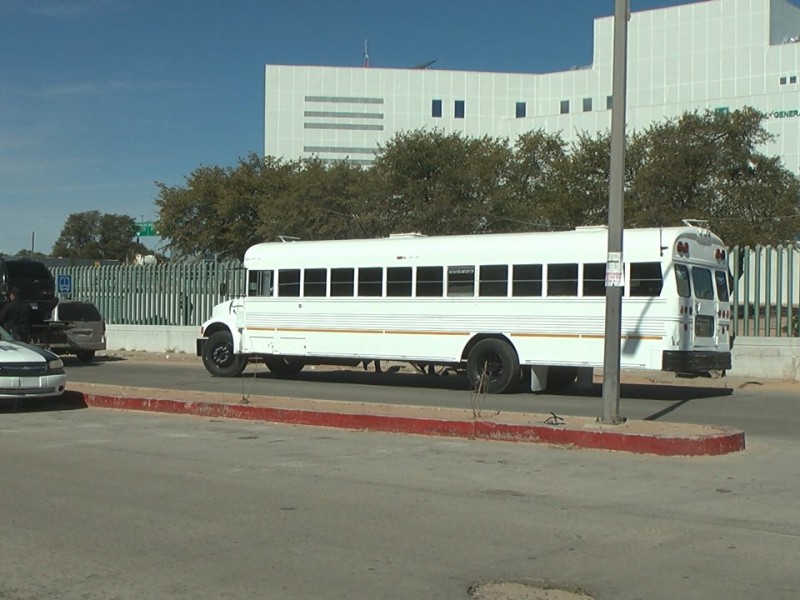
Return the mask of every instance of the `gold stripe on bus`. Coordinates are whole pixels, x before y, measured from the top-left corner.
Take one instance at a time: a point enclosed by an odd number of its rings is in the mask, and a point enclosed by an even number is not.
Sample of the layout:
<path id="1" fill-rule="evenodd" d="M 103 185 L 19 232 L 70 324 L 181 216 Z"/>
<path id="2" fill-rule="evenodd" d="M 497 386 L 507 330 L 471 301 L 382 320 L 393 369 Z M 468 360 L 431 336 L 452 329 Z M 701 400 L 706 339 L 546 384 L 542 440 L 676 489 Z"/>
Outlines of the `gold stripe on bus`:
<path id="1" fill-rule="evenodd" d="M 470 332 L 438 331 L 417 331 L 370 329 L 313 329 L 301 328 L 293 329 L 278 329 L 258 327 L 248 327 L 252 331 L 266 331 L 278 333 L 333 333 L 356 334 L 381 334 L 404 335 L 425 335 L 448 336 L 469 336 Z M 605 339 L 603 334 L 567 334 L 545 333 L 510 333 L 512 337 L 550 338 Z M 662 340 L 660 336 L 634 335 L 620 335 L 620 339 L 639 340 Z"/>

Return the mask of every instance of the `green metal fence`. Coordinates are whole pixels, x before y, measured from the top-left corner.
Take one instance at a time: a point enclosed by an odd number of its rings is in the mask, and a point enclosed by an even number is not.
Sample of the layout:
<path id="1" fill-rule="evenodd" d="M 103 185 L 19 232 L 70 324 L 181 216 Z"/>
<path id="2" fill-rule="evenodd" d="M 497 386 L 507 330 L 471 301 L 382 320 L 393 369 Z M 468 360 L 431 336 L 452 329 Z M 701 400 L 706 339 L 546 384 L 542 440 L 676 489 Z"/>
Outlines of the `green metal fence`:
<path id="1" fill-rule="evenodd" d="M 96 304 L 108 324 L 161 325 L 199 325 L 210 317 L 213 306 L 228 297 L 227 293 L 243 289 L 244 271 L 239 262 L 222 262 L 201 261 L 197 262 L 148 265 L 114 265 L 51 267 L 51 271 L 57 280 L 59 275 L 71 275 L 71 293 L 59 293 L 59 297 L 90 301 Z"/>
<path id="2" fill-rule="evenodd" d="M 236 291 L 244 289 L 244 271 L 240 262 L 218 262 L 201 261 L 154 265 L 115 265 L 50 267 L 56 279 L 61 274 L 71 275 L 72 287 L 71 298 L 89 300 L 95 303 L 109 324 L 166 325 L 199 325 L 210 316 L 212 307 Z M 795 246 L 730 248 L 729 255 L 731 272 L 734 276 L 733 299 L 734 332 L 743 336 L 797 336 L 800 299 L 800 254 Z"/>
<path id="3" fill-rule="evenodd" d="M 733 247 L 729 253 L 730 266 L 734 279 L 734 306 L 733 310 L 734 326 L 737 335 L 771 337 L 798 337 L 798 308 L 800 304 L 800 252 L 796 246 L 786 246 Z"/>

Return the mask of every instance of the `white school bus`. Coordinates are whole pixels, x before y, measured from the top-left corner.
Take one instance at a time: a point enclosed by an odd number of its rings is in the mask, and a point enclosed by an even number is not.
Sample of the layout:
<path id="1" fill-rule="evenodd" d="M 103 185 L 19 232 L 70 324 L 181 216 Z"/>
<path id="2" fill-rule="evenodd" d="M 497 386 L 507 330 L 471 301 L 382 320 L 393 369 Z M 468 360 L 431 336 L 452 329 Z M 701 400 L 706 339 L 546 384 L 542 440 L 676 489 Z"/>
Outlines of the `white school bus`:
<path id="1" fill-rule="evenodd" d="M 604 358 L 607 227 L 588 227 L 565 232 L 432 236 L 402 234 L 380 239 L 259 243 L 248 249 L 243 260 L 247 273 L 247 293 L 215 306 L 212 317 L 202 325 L 196 351 L 213 376 L 238 376 L 250 360 L 261 360 L 277 376 L 291 376 L 310 364 L 351 364 L 372 360 L 403 361 L 421 365 L 447 366 L 465 372 L 473 385 L 481 376 L 489 393 L 510 392 L 529 376 L 531 390 L 556 389 L 574 381 L 579 368 L 602 367 Z M 624 285 L 621 312 L 620 368 L 660 370 L 688 374 L 730 369 L 732 336 L 728 263 L 724 243 L 706 227 L 688 224 L 681 227 L 624 230 L 622 269 L 609 277 Z"/>

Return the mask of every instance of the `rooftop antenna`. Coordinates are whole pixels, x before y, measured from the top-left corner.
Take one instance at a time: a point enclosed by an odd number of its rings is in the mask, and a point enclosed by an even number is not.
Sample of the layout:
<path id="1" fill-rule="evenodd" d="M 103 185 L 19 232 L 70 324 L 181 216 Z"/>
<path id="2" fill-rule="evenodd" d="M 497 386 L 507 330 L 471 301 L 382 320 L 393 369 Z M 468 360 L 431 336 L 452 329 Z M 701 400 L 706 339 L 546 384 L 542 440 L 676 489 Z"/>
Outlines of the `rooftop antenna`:
<path id="1" fill-rule="evenodd" d="M 364 40 L 364 51 L 363 49 L 364 65 L 363 63 L 364 68 L 369 68 L 369 64 L 368 45 L 368 38 Z"/>
<path id="2" fill-rule="evenodd" d="M 438 61 L 438 58 L 435 58 L 435 59 L 410 67 L 410 69 L 415 69 L 423 70 L 428 68 Z"/>

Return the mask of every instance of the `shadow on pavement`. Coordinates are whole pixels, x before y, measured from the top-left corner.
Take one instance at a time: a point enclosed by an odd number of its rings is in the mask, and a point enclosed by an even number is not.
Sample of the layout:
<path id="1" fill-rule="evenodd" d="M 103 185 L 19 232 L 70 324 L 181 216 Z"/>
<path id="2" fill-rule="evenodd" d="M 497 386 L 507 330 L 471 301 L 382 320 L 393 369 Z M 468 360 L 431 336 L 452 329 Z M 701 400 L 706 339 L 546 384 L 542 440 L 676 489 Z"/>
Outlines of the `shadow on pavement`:
<path id="1" fill-rule="evenodd" d="M 63 395 L 57 397 L 43 398 L 11 398 L 0 400 L 0 414 L 27 412 L 58 412 L 88 408 L 81 393 L 67 390 Z"/>

